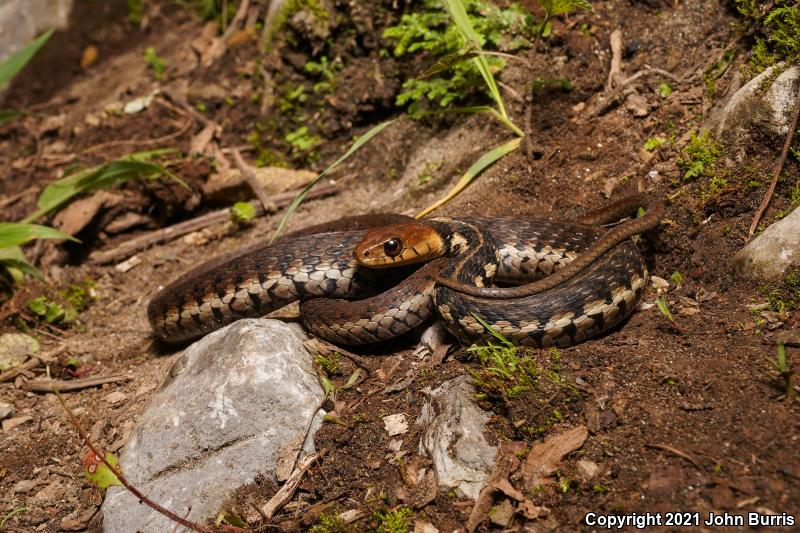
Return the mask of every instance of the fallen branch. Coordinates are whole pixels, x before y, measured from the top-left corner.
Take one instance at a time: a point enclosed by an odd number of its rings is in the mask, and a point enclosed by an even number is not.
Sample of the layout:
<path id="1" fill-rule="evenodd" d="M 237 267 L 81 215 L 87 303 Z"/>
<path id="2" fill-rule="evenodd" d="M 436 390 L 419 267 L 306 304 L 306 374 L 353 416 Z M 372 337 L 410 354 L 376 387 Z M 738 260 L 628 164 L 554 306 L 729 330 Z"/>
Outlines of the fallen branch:
<path id="1" fill-rule="evenodd" d="M 798 120 L 800 113 L 800 88 L 797 93 L 794 111 L 790 122 L 789 129 L 783 148 L 781 155 L 774 169 L 771 183 L 754 216 L 748 234 L 748 242 L 752 237 L 760 220 L 769 203 L 777 185 L 780 174 L 787 158 L 788 152 L 791 145 L 794 134 L 797 128 Z"/>
<path id="2" fill-rule="evenodd" d="M 322 457 L 327 453 L 326 449 L 319 452 L 308 455 L 302 459 L 285 483 L 279 490 L 260 510 L 262 515 L 271 518 L 291 499 L 309 467 L 316 461 Z"/>
<path id="3" fill-rule="evenodd" d="M 243 177 L 259 200 L 265 212 L 269 213 L 274 212 L 276 208 L 273 200 L 261 186 L 251 168 L 243 159 L 240 152 L 234 148 L 231 152 L 235 164 L 242 174 Z"/>
<path id="4" fill-rule="evenodd" d="M 148 248 L 154 245 L 170 241 L 192 232 L 225 222 L 229 217 L 229 211 L 227 207 L 169 227 L 157 230 L 138 236 L 123 243 L 111 250 L 97 251 L 89 255 L 89 262 L 95 264 L 106 264 L 118 262 L 128 258 L 137 252 Z M 307 199 L 316 199 L 338 194 L 338 188 L 334 185 L 330 185 L 317 188 L 309 192 Z M 295 197 L 299 191 L 291 191 L 275 195 L 271 199 L 277 208 L 286 207 Z M 250 202 L 256 210 L 257 216 L 265 214 L 260 202 Z"/>
<path id="5" fill-rule="evenodd" d="M 21 386 L 22 389 L 33 392 L 50 392 L 55 388 L 61 391 L 68 392 L 98 386 L 105 384 L 131 380 L 132 376 L 116 375 L 109 376 L 97 377 L 75 380 L 57 380 L 45 379 L 26 381 Z"/>
<path id="6" fill-rule="evenodd" d="M 702 466 L 700 465 L 694 457 L 687 453 L 680 450 L 669 445 L 663 444 L 646 444 L 647 447 L 664 451 L 668 452 L 678 457 L 682 458 L 686 460 L 692 464 L 700 470 L 703 470 Z"/>

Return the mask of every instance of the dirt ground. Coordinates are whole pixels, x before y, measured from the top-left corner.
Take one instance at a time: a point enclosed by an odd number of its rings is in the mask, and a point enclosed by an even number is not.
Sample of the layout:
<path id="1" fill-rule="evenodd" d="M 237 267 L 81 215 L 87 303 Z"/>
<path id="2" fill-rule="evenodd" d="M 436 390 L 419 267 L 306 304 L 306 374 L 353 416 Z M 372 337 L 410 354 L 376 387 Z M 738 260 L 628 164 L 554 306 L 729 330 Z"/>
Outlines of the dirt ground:
<path id="1" fill-rule="evenodd" d="M 545 89 L 534 94 L 527 136 L 533 158 L 518 150 L 502 160 L 435 214 L 528 216 L 567 220 L 629 192 L 644 191 L 669 201 L 661 229 L 641 241 L 653 275 L 672 281 L 667 297 L 674 321 L 648 304 L 608 335 L 561 351 L 562 372 L 581 392 L 569 401 L 557 395 L 542 405 L 535 391 L 516 399 L 485 399 L 480 404 L 494 413 L 488 431 L 491 442 L 536 441 L 570 427 L 585 425 L 590 433 L 581 449 L 562 462 L 555 482 L 525 497 L 550 511 L 536 521 L 517 516 L 509 527 L 514 530 L 593 530 L 582 522 L 587 512 L 614 514 L 655 512 L 788 513 L 800 520 L 799 403 L 786 398 L 783 383 L 767 358 L 776 356 L 775 335 L 800 327 L 799 311 L 754 313 L 774 287 L 736 278 L 730 260 L 743 243 L 783 140 L 763 140 L 729 148 L 719 165 L 727 171 L 727 184 L 709 193 L 709 177 L 683 182 L 678 161 L 690 135 L 743 83 L 737 67 L 746 60 L 746 43 L 737 39 L 733 11 L 716 1 L 593 1 L 594 10 L 553 20 L 553 36 L 526 54 L 531 67 L 512 61 L 502 74 L 510 116 L 519 124 L 526 124 L 525 97 L 534 78 L 571 80 L 572 89 Z M 98 445 L 117 453 L 177 355 L 153 341 L 144 309 L 159 288 L 204 259 L 270 237 L 283 213 L 260 217 L 243 230 L 221 224 L 138 252 L 139 262 L 127 271 L 89 261 L 90 252 L 111 250 L 140 233 L 186 220 L 232 202 L 208 197 L 202 187 L 218 168 L 211 157 L 182 157 L 210 119 L 220 125 L 216 137 L 219 148 L 241 147 L 246 160 L 281 157 L 283 164 L 319 171 L 342 154 L 353 137 L 399 112 L 392 104 L 403 80 L 426 66 L 424 60 L 401 61 L 383 53 L 382 27 L 397 20 L 401 5 L 335 1 L 326 3 L 338 22 L 328 35 L 300 41 L 304 29 L 295 19 L 277 39 L 273 54 L 260 63 L 256 41 L 244 38 L 206 69 L 196 55 L 204 24 L 191 12 L 166 2 L 152 8 L 138 25 L 126 18 L 125 2 L 78 3 L 72 29 L 57 36 L 11 88 L 4 107 L 34 110 L 34 116 L 0 127 L 0 201 L 4 220 L 16 220 L 31 212 L 44 185 L 70 172 L 139 150 L 173 146 L 170 169 L 189 183 L 189 190 L 163 180 L 127 183 L 112 207 L 78 233 L 84 245 L 32 246 L 46 275 L 45 282 L 28 282 L 0 307 L 0 332 L 13 332 L 25 322 L 41 344 L 41 364 L 0 385 L 0 399 L 13 404 L 12 418 L 29 417 L 0 434 L 0 520 L 7 531 L 93 530 L 99 527 L 102 493 L 82 477 L 82 442 L 53 394 L 25 391 L 23 381 L 48 375 L 61 380 L 116 375 L 116 382 L 63 394 L 65 401 Z M 403 505 L 412 508 L 414 518 L 448 532 L 465 526 L 475 503 L 452 493 L 421 494 L 407 479 L 420 439 L 415 425 L 402 438 L 402 459 L 391 448 L 381 417 L 402 411 L 412 421 L 420 414 L 425 390 L 480 366 L 459 348 L 441 362 L 416 358 L 411 336 L 386 345 L 354 351 L 368 358 L 369 377 L 336 399 L 351 408 L 319 431 L 315 445 L 328 453 L 308 473 L 294 498 L 268 527 L 254 510 L 278 490 L 266 479 L 241 489 L 231 502 L 219 502 L 265 530 L 299 531 L 311 528 L 322 515 L 359 508 L 365 515 L 352 530 L 376 527 L 375 514 Z M 441 197 L 479 154 L 509 138 L 506 130 L 483 115 L 395 123 L 330 176 L 339 193 L 303 204 L 288 224 L 288 230 L 362 212 L 415 212 Z M 292 152 L 278 133 L 295 126 L 275 105 L 263 111 L 265 76 L 278 88 L 311 81 L 300 67 L 319 50 L 342 61 L 341 82 L 320 103 L 312 97 L 301 106 L 311 131 L 323 139 L 312 158 Z M 35 323 L 26 301 L 92 279 L 96 297 L 70 327 Z M 606 107 L 601 100 L 611 63 L 610 34 L 618 27 L 623 32 L 623 75 L 647 72 L 632 85 L 645 104 L 637 110 L 628 100 Z M 768 225 L 786 208 L 800 167 L 791 157 L 763 222 Z M 738 53 L 710 92 L 703 74 L 732 46 Z M 168 61 L 164 79 L 156 80 L 141 56 L 149 45 Z M 147 109 L 132 114 L 106 111 L 159 89 Z M 137 223 L 115 234 L 104 225 L 127 210 L 142 216 Z M 99 49 L 98 61 L 82 69 L 80 57 L 90 43 Z M 333 379 L 345 381 L 355 367 L 345 357 Z M 653 136 L 671 140 L 650 153 L 641 147 Z M 599 466 L 592 477 L 579 469 L 579 460 Z M 439 161 L 430 179 L 419 178 L 429 161 Z M 675 91 L 664 99 L 657 91 L 664 81 Z M 800 349 L 789 346 L 789 361 L 800 358 Z M 653 305 L 657 294 L 651 287 L 644 300 Z M 78 361 L 78 377 L 66 363 Z M 486 521 L 478 529 L 500 528 Z"/>

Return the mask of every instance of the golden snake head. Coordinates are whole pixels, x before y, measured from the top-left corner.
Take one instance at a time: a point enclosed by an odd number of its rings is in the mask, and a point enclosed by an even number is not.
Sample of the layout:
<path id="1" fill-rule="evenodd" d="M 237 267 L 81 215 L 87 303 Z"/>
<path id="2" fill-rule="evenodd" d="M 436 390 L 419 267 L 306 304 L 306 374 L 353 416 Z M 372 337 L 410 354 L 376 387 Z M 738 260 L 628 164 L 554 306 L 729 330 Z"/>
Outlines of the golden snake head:
<path id="1" fill-rule="evenodd" d="M 444 255 L 446 251 L 446 243 L 435 229 L 427 225 L 417 222 L 410 222 L 377 228 L 370 230 L 354 249 L 354 257 L 360 264 L 373 268 L 384 268 L 426 262 Z"/>

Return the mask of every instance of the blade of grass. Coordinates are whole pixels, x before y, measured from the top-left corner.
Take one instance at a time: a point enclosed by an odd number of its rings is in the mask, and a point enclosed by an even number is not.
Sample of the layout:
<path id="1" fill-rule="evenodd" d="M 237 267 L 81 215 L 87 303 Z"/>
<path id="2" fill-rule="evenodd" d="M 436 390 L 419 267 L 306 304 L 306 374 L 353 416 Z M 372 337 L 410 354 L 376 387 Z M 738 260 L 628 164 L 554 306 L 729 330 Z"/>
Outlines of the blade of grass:
<path id="1" fill-rule="evenodd" d="M 415 217 L 420 218 L 443 205 L 454 197 L 459 193 L 468 185 L 485 169 L 506 155 L 519 148 L 522 141 L 522 137 L 517 137 L 501 145 L 482 155 L 467 171 L 453 188 L 442 198 L 420 212 Z"/>
<path id="2" fill-rule="evenodd" d="M 478 50 L 482 50 L 480 37 L 473 27 L 466 12 L 465 6 L 461 0 L 444 0 L 444 3 L 450 13 L 457 28 L 468 43 L 469 47 Z M 480 55 L 473 60 L 487 85 L 491 96 L 497 104 L 499 112 L 506 120 L 509 120 L 500 92 L 490 68 L 486 57 Z"/>
<path id="3" fill-rule="evenodd" d="M 0 223 L 0 248 L 16 246 L 23 244 L 31 240 L 38 239 L 66 239 L 78 242 L 76 239 L 62 232 L 50 227 L 36 224 L 22 223 L 7 223 Z"/>
<path id="4" fill-rule="evenodd" d="M 458 108 L 445 109 L 424 113 L 423 116 L 450 113 L 462 114 L 483 113 L 488 113 L 493 115 L 498 120 L 520 137 L 524 137 L 524 132 L 506 117 L 503 117 L 495 108 L 488 106 L 467 106 Z"/>
<path id="5" fill-rule="evenodd" d="M 509 347 L 513 347 L 513 343 L 506 338 L 500 333 L 479 316 L 472 312 L 472 315 L 490 334 L 496 338 L 503 344 Z"/>
<path id="6" fill-rule="evenodd" d="M 38 37 L 33 41 L 4 61 L 0 65 L 0 89 L 8 84 L 11 80 L 32 58 L 36 53 L 50 38 L 54 30 L 50 29 Z"/>
<path id="7" fill-rule="evenodd" d="M 321 179 L 332 171 L 359 149 L 382 131 L 388 126 L 396 122 L 401 119 L 393 119 L 388 121 L 378 124 L 356 140 L 350 147 L 345 154 L 324 170 L 317 176 L 299 193 L 288 207 L 278 226 L 268 244 L 271 244 L 279 235 L 288 220 L 305 198 L 308 193 Z"/>
<path id="8" fill-rule="evenodd" d="M 37 201 L 38 210 L 24 219 L 24 222 L 30 222 L 65 205 L 75 197 L 80 194 L 114 186 L 138 177 L 153 179 L 162 175 L 166 175 L 188 189 L 188 187 L 182 179 L 159 164 L 152 162 L 150 158 L 173 152 L 171 148 L 134 153 L 107 163 L 81 171 L 56 181 L 46 187 Z"/>

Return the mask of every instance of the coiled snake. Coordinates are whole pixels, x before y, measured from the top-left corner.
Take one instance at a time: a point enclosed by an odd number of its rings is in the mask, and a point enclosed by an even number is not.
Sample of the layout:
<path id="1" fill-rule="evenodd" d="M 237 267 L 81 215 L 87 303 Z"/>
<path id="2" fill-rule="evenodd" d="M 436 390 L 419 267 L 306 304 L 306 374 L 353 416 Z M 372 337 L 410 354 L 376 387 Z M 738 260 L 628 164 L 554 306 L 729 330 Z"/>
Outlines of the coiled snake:
<path id="1" fill-rule="evenodd" d="M 303 323 L 313 333 L 338 344 L 366 344 L 400 336 L 436 314 L 462 343 L 475 342 L 488 334 L 476 315 L 517 344 L 543 347 L 553 345 L 568 346 L 606 331 L 632 313 L 645 288 L 648 275 L 642 255 L 629 236 L 652 229 L 659 224 L 659 209 L 651 207 L 645 216 L 623 224 L 608 232 L 592 224 L 606 223 L 645 203 L 641 197 L 630 197 L 568 224 L 539 220 L 482 217 L 425 219 L 418 221 L 396 215 L 355 217 L 332 223 L 353 226 L 380 226 L 370 230 L 332 231 L 332 224 L 319 225 L 285 237 L 273 246 L 257 245 L 209 262 L 185 274 L 156 294 L 148 306 L 148 317 L 156 337 L 168 343 L 181 343 L 198 338 L 240 318 L 261 316 L 299 299 Z M 484 287 L 491 282 L 523 286 L 506 288 Z M 425 262 L 421 268 L 403 266 Z"/>

